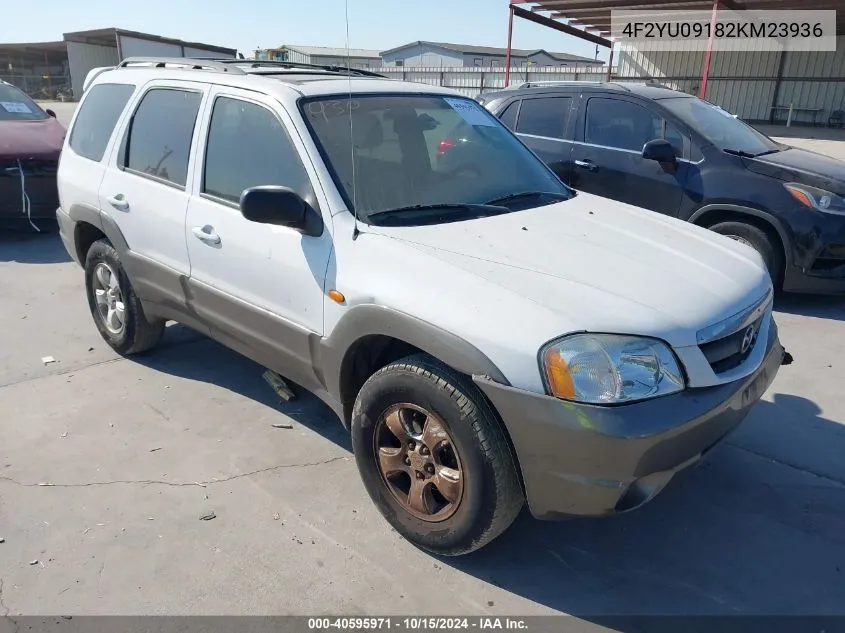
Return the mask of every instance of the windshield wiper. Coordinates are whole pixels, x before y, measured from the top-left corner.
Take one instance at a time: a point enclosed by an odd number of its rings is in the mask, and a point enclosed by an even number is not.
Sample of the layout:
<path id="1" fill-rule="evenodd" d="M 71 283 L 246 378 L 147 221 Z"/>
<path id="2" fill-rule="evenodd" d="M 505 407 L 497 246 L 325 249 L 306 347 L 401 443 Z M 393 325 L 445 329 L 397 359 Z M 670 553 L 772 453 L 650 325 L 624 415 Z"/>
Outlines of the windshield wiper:
<path id="1" fill-rule="evenodd" d="M 549 197 L 561 200 L 568 200 L 571 196 L 563 193 L 557 192 L 529 191 L 525 191 L 504 196 L 487 202 L 486 204 L 503 204 L 509 202 L 521 200 L 528 200 L 538 198 L 547 198 Z"/>
<path id="2" fill-rule="evenodd" d="M 783 149 L 777 148 L 773 149 L 772 149 L 761 152 L 755 155 L 755 157 L 757 157 L 771 154 L 780 152 Z"/>
<path id="3" fill-rule="evenodd" d="M 472 215 L 484 214 L 485 215 L 495 215 L 511 211 L 505 207 L 489 204 L 457 203 L 442 203 L 439 204 L 414 205 L 385 210 L 369 214 L 367 218 L 376 220 L 403 214 L 412 214 L 415 212 L 420 212 L 435 211 L 439 212 L 446 211 L 456 211 L 471 212 Z"/>
<path id="4" fill-rule="evenodd" d="M 755 158 L 758 154 L 747 152 L 743 150 L 731 149 L 723 149 L 724 152 L 730 154 L 735 155 L 740 157 L 751 158 Z"/>

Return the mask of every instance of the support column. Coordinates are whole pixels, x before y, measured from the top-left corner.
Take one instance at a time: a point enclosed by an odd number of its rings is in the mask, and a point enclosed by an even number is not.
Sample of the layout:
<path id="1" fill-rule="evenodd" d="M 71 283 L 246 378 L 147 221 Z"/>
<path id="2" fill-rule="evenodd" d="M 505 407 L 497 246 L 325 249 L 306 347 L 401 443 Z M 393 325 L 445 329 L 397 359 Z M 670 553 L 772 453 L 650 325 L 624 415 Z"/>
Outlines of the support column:
<path id="1" fill-rule="evenodd" d="M 505 87 L 509 87 L 510 77 L 512 42 L 513 28 L 514 10 L 513 5 L 509 3 L 509 13 L 508 34 L 508 38 L 506 58 L 505 79 Z"/>
<path id="2" fill-rule="evenodd" d="M 607 72 L 606 81 L 610 82 L 612 78 L 612 67 L 614 55 L 614 49 L 611 45 L 609 56 L 608 67 Z"/>
<path id="3" fill-rule="evenodd" d="M 719 0 L 714 0 L 712 10 L 710 25 L 710 29 L 703 67 L 702 76 L 699 92 L 699 98 L 705 99 L 706 95 L 711 63 L 712 49 L 715 32 L 717 16 L 719 5 Z"/>

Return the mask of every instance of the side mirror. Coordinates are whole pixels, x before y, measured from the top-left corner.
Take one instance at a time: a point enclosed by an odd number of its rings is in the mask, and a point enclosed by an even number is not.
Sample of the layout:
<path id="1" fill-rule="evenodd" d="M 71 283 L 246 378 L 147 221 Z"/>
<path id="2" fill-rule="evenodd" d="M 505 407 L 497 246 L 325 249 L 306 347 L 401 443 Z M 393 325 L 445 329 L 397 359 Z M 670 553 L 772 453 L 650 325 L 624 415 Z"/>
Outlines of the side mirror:
<path id="1" fill-rule="evenodd" d="M 253 187 L 245 190 L 240 196 L 240 209 L 243 216 L 253 222 L 283 226 L 299 229 L 305 228 L 308 206 L 304 199 L 289 188 L 275 185 Z"/>
<path id="2" fill-rule="evenodd" d="M 47 115 L 53 118 L 57 118 L 56 112 L 51 109 L 46 109 L 45 111 Z"/>
<path id="3" fill-rule="evenodd" d="M 674 164 L 676 160 L 675 148 L 667 141 L 663 139 L 654 139 L 644 144 L 642 151 L 642 158 L 649 160 L 654 160 L 661 163 L 670 163 Z"/>

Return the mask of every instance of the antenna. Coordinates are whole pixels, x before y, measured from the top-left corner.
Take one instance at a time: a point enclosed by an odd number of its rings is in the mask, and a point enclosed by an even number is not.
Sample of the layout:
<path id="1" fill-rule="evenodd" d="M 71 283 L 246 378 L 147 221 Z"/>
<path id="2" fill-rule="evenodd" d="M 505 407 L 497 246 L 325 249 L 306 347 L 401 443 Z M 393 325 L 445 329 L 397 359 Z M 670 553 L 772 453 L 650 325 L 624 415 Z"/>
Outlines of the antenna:
<path id="1" fill-rule="evenodd" d="M 357 207 L 357 181 L 355 165 L 355 149 L 352 110 L 352 89 L 351 66 L 350 44 L 349 27 L 349 0 L 345 0 L 346 42 L 346 57 L 348 88 L 348 102 L 347 107 L 349 119 L 350 131 L 350 143 L 352 174 L 352 194 L 353 216 L 354 222 L 352 240 L 356 240 L 360 232 L 358 228 Z"/>

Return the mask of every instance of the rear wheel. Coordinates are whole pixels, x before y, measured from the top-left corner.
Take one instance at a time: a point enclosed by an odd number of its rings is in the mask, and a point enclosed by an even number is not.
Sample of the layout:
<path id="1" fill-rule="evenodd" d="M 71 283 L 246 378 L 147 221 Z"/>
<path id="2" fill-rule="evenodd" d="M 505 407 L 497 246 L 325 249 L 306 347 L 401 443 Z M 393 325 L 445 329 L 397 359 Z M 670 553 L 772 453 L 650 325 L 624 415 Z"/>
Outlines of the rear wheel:
<path id="1" fill-rule="evenodd" d="M 148 320 L 127 276 L 117 253 L 108 240 L 102 239 L 93 243 L 87 253 L 85 264 L 85 277 L 89 306 L 96 325 L 103 339 L 117 352 L 124 355 L 129 355 L 145 351 L 155 346 L 162 338 L 166 322 L 162 320 Z"/>
<path id="2" fill-rule="evenodd" d="M 772 279 L 775 284 L 779 281 L 783 271 L 783 255 L 778 245 L 776 246 L 767 234 L 761 229 L 755 226 L 741 222 L 723 222 L 709 227 L 710 230 L 743 243 L 755 249 L 762 257 Z"/>
<path id="3" fill-rule="evenodd" d="M 513 522 L 523 505 L 524 499 L 514 459 L 502 425 L 482 395 L 468 379 L 427 355 L 419 354 L 392 363 L 371 376 L 358 394 L 352 416 L 352 441 L 358 468 L 369 494 L 383 515 L 398 532 L 417 546 L 440 555 L 461 555 L 480 548 L 500 534 Z"/>

